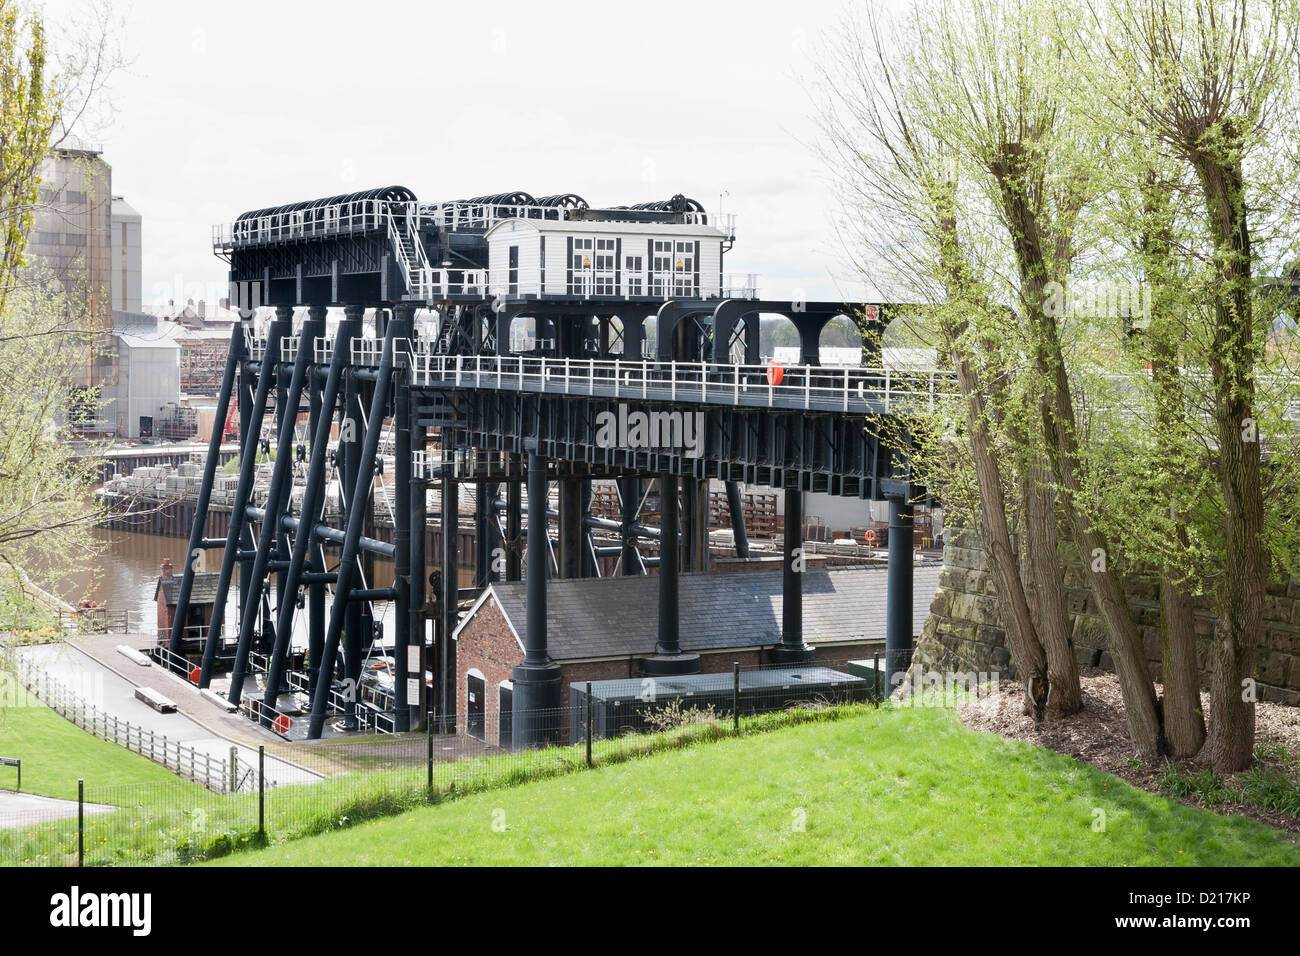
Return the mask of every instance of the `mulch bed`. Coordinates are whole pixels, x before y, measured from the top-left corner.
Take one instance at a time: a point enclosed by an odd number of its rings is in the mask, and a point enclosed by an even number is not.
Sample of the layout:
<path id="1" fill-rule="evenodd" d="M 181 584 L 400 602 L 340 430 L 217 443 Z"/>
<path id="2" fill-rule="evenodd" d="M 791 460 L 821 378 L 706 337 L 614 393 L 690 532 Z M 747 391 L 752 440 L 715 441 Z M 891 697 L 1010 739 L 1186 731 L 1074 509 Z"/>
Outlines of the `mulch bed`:
<path id="1" fill-rule="evenodd" d="M 1024 690 L 1020 682 L 1001 681 L 996 692 L 958 707 L 958 716 L 965 727 L 1035 744 L 1081 760 L 1149 792 L 1160 793 L 1161 761 L 1150 764 L 1137 761 L 1129 738 L 1118 680 L 1114 674 L 1086 667 L 1080 674 L 1085 709 L 1066 718 L 1051 718 L 1039 724 L 1022 713 Z M 1293 759 L 1300 756 L 1300 708 L 1274 703 L 1258 703 L 1256 710 L 1256 741 L 1281 745 Z M 1270 812 L 1249 804 L 1222 802 L 1207 807 L 1221 814 L 1248 816 L 1294 834 L 1300 834 L 1300 817 L 1280 812 Z M 1209 714 L 1209 695 L 1205 694 L 1202 701 L 1205 713 Z M 1225 784 L 1233 785 L 1233 775 L 1222 775 Z M 1195 761 L 1189 763 L 1190 769 L 1201 769 Z M 1293 777 L 1297 767 L 1291 767 Z"/>

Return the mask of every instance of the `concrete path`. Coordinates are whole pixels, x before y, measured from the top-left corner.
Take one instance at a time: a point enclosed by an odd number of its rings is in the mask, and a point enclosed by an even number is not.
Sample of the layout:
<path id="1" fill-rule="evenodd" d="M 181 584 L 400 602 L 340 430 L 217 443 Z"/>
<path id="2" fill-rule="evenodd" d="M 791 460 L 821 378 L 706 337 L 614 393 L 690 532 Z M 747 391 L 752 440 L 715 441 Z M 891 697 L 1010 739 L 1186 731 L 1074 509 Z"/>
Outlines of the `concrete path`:
<path id="1" fill-rule="evenodd" d="M 208 700 L 185 680 L 157 666 L 140 666 L 115 650 L 118 644 L 133 643 L 121 635 L 108 635 L 66 643 L 23 648 L 19 653 L 68 689 L 106 713 L 217 759 L 228 759 L 232 746 L 236 747 L 240 766 L 256 769 L 259 744 L 280 741 L 278 737 Z M 266 756 L 267 785 L 310 783 L 320 780 L 322 776 L 277 757 Z M 177 713 L 161 714 L 134 697 L 136 686 L 151 687 L 177 703 Z"/>
<path id="2" fill-rule="evenodd" d="M 75 817 L 78 812 L 78 803 L 74 801 L 0 790 L 0 829 L 15 829 L 39 823 Z M 96 804 L 85 804 L 85 814 L 100 814 L 113 811 L 114 807 Z"/>

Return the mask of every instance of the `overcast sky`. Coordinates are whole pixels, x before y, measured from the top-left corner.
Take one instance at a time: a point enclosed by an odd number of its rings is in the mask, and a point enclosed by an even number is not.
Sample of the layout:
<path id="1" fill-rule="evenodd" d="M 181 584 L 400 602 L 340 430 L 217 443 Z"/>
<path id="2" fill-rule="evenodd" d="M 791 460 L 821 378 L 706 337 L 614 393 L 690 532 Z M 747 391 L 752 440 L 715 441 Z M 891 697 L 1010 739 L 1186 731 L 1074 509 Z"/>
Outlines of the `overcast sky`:
<path id="1" fill-rule="evenodd" d="M 687 2 L 590 3 L 298 2 L 234 0 L 200 6 L 169 0 L 123 0 L 112 9 L 126 21 L 120 42 L 133 64 L 112 83 L 113 118 L 90 133 L 113 168 L 113 188 L 143 216 L 143 290 L 146 304 L 161 298 L 197 297 L 225 287 L 224 265 L 210 252 L 210 227 L 249 209 L 387 184 L 407 185 L 424 201 L 448 200 L 519 189 L 538 195 L 576 191 L 594 206 L 638 202 L 685 193 L 714 211 L 719 203 L 737 217 L 737 243 L 725 262 L 727 272 L 758 272 L 764 297 L 854 298 L 864 291 L 845 265 L 833 227 L 834 198 L 812 146 L 817 132 L 807 81 L 816 47 L 842 18 L 853 0 L 803 0 L 799 4 Z M 78 6 L 76 0 L 48 0 L 46 12 L 53 19 Z"/>

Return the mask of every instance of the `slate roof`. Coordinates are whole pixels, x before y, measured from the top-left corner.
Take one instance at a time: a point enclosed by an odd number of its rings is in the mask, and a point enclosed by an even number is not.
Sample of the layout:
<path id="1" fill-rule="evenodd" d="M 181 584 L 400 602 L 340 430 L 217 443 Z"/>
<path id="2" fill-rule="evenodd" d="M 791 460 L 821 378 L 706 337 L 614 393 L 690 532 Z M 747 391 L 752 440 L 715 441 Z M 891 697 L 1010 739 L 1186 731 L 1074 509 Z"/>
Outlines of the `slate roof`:
<path id="1" fill-rule="evenodd" d="M 597 579 L 560 579 L 547 582 L 548 651 L 554 661 L 653 654 L 657 637 L 658 577 L 620 576 Z M 692 652 L 772 645 L 780 640 L 782 605 L 782 571 L 714 574 L 683 574 L 679 579 L 680 640 L 684 651 Z M 804 640 L 813 645 L 885 641 L 885 568 L 806 571 L 803 582 Z M 525 582 L 494 582 L 489 589 L 522 644 L 526 637 Z M 940 567 L 918 567 L 914 573 L 913 631 L 919 635 L 938 584 Z"/>
<path id="2" fill-rule="evenodd" d="M 191 605 L 215 603 L 219 574 L 215 572 L 196 572 L 193 580 L 190 599 Z M 154 596 L 156 602 L 159 589 L 163 590 L 166 606 L 176 606 L 182 577 L 178 574 L 169 579 L 158 578 Z"/>

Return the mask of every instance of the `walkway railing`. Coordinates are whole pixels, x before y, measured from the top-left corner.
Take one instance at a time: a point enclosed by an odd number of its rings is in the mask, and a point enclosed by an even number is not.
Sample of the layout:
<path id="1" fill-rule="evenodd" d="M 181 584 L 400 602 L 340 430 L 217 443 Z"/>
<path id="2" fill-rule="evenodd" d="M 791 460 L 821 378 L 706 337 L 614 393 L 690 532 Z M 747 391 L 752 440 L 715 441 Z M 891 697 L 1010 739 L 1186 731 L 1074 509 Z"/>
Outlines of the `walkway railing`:
<path id="1" fill-rule="evenodd" d="M 433 355 L 417 351 L 411 357 L 416 385 L 444 384 L 462 388 L 480 388 L 676 402 L 865 413 L 903 413 L 920 408 L 933 409 L 938 402 L 958 396 L 954 374 L 945 370 L 902 371 L 882 368 L 757 365 L 640 361 L 563 359 L 519 357 Z"/>

